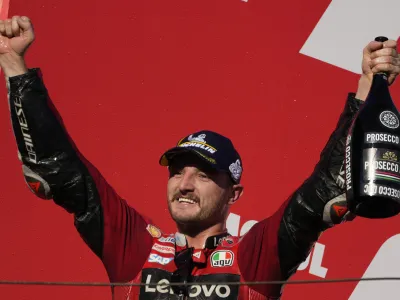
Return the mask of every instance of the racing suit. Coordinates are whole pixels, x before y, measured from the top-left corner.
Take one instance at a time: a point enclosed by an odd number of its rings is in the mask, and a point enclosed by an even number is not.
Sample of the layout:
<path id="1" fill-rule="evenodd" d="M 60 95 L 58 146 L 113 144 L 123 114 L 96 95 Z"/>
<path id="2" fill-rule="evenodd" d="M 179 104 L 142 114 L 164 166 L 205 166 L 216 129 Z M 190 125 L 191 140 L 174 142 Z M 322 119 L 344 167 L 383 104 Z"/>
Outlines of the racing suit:
<path id="1" fill-rule="evenodd" d="M 30 69 L 28 73 L 12 77 L 7 80 L 12 124 L 27 187 L 40 198 L 51 199 L 69 213 L 74 214 L 75 226 L 84 241 L 101 260 L 107 272 L 110 282 L 145 283 L 150 285 L 138 287 L 116 287 L 112 289 L 113 299 L 179 299 L 177 290 L 155 283 L 170 283 L 178 268 L 176 255 L 189 249 L 184 236 L 180 234 L 164 234 L 120 197 L 91 163 L 84 158 L 68 135 L 60 117 L 49 98 L 40 69 Z M 187 299 L 266 299 L 279 299 L 282 292 L 281 285 L 225 285 L 217 282 L 262 281 L 287 280 L 307 257 L 315 242 L 323 231 L 343 221 L 348 215 L 344 193 L 343 164 L 347 131 L 362 102 L 356 99 L 353 93 L 349 94 L 339 121 L 321 154 L 320 160 L 310 176 L 291 195 L 273 215 L 255 224 L 244 236 L 234 237 L 226 233 L 208 238 L 203 249 L 190 248 L 192 259 L 189 277 L 193 284 L 186 293 Z M 201 282 L 216 282 L 212 285 L 206 285 Z"/>

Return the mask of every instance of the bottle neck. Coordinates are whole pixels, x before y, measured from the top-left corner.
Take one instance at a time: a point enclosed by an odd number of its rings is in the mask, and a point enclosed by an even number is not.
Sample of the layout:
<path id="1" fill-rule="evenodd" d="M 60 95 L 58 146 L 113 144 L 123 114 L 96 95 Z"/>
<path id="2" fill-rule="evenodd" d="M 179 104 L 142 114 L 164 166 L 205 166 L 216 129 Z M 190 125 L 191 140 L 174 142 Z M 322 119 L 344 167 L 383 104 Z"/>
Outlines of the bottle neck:
<path id="1" fill-rule="evenodd" d="M 376 73 L 378 74 L 374 74 L 372 84 L 369 93 L 365 102 L 365 105 L 374 103 L 380 106 L 384 106 L 389 105 L 394 106 L 389 90 L 389 87 L 387 75 L 384 73 Z"/>
<path id="2" fill-rule="evenodd" d="M 374 77 L 379 77 L 382 81 L 383 79 L 384 83 L 388 85 L 388 77 L 387 73 L 383 72 L 379 72 L 381 73 L 374 74 Z"/>

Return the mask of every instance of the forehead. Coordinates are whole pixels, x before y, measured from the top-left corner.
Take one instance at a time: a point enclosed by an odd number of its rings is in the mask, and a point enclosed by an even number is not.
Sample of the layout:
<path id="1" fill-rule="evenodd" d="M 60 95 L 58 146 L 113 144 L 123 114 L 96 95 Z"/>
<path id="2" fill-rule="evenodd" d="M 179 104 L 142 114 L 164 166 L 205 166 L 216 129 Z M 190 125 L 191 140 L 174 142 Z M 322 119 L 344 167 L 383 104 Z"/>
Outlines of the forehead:
<path id="1" fill-rule="evenodd" d="M 197 155 L 193 153 L 187 152 L 183 153 L 179 153 L 172 156 L 169 160 L 169 167 L 173 169 L 181 169 L 185 167 L 194 167 L 202 171 L 210 173 L 219 173 L 216 169 L 212 167 L 212 165 Z"/>

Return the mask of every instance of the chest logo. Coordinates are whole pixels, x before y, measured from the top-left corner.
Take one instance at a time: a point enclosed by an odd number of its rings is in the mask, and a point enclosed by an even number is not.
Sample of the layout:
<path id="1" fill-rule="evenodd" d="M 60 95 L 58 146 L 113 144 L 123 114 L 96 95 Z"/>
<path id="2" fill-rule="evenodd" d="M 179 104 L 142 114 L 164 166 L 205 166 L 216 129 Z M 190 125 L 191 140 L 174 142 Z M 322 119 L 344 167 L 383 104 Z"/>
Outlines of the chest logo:
<path id="1" fill-rule="evenodd" d="M 148 261 L 148 262 L 161 264 L 162 265 L 166 265 L 171 262 L 174 258 L 168 257 L 163 257 L 156 254 L 150 254 Z"/>
<path id="2" fill-rule="evenodd" d="M 163 245 L 156 243 L 155 243 L 152 248 L 154 250 L 161 253 L 171 254 L 175 254 L 175 248 L 173 247 Z"/>
<path id="3" fill-rule="evenodd" d="M 217 251 L 212 254 L 210 259 L 212 267 L 223 267 L 232 266 L 234 261 L 234 255 L 232 251 L 226 250 L 220 250 L 222 251 Z"/>

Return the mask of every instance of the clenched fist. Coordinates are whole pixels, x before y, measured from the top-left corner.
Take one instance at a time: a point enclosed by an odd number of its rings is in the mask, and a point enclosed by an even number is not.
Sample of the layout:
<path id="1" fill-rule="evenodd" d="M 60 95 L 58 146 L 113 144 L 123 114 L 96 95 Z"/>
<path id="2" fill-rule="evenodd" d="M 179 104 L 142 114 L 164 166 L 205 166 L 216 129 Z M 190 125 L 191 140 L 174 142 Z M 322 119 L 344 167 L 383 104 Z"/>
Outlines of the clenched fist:
<path id="1" fill-rule="evenodd" d="M 12 19 L 0 20 L 0 55 L 10 53 L 14 53 L 22 57 L 29 46 L 34 40 L 34 33 L 33 28 L 30 19 L 26 17 L 13 16 Z"/>
<path id="2" fill-rule="evenodd" d="M 27 72 L 23 56 L 35 38 L 33 27 L 29 18 L 27 17 L 14 16 L 10 19 L 0 20 L 0 66 L 7 77 L 12 76 L 19 75 Z"/>

